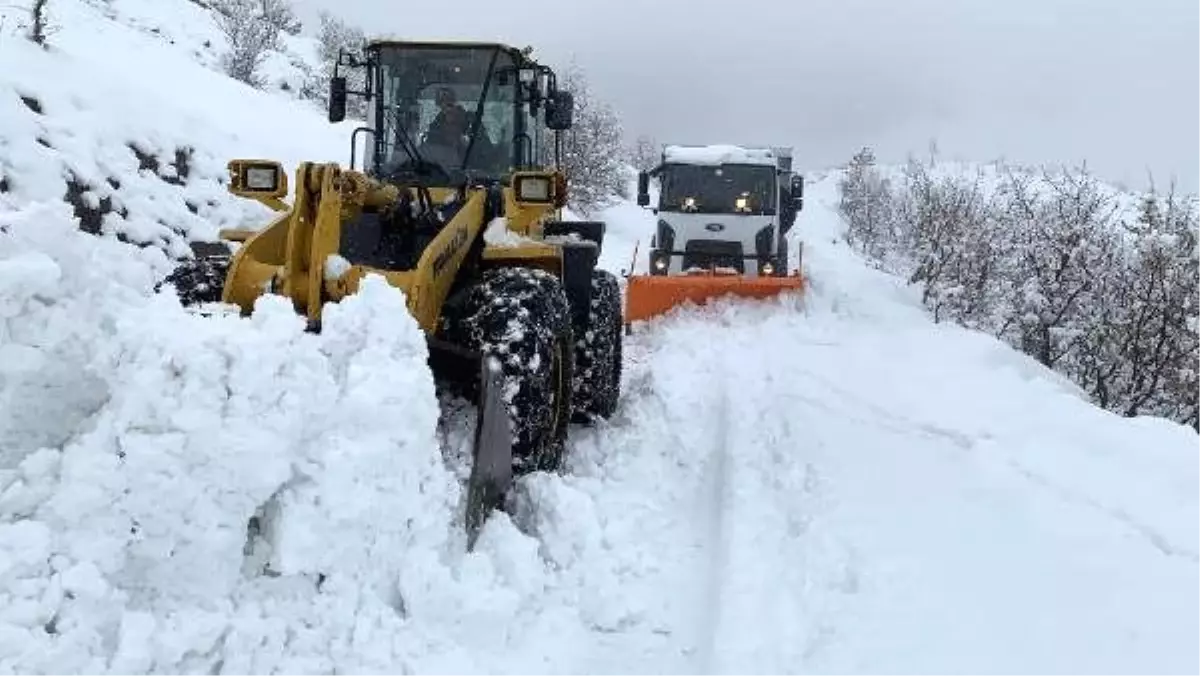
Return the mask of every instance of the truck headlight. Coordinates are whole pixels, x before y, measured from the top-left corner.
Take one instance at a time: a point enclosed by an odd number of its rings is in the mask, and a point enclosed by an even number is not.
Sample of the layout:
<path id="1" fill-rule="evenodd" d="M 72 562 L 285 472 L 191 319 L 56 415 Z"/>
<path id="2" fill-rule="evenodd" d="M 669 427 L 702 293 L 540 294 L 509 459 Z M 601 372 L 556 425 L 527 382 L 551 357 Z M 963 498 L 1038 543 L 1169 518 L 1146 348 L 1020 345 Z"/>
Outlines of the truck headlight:
<path id="1" fill-rule="evenodd" d="M 650 268 L 651 274 L 658 275 L 662 275 L 666 274 L 669 266 L 670 258 L 670 253 L 652 249 L 650 261 Z"/>

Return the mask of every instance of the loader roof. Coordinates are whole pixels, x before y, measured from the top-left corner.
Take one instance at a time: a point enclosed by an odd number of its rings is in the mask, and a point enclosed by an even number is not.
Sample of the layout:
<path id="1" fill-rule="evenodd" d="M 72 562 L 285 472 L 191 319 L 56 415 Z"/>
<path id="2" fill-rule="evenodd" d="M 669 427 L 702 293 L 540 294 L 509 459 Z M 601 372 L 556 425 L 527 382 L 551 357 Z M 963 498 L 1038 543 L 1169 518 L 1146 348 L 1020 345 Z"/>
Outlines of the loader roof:
<path id="1" fill-rule="evenodd" d="M 769 166 L 777 166 L 778 156 L 774 149 L 767 147 L 760 148 L 725 144 L 713 145 L 666 145 L 663 151 L 663 162 L 667 163 L 696 165 L 749 164 Z"/>
<path id="2" fill-rule="evenodd" d="M 366 44 L 368 48 L 377 47 L 412 48 L 456 48 L 460 49 L 479 48 L 495 48 L 521 57 L 525 61 L 532 63 L 537 63 L 531 56 L 532 48 L 528 47 L 521 49 L 505 43 L 486 41 L 460 40 L 406 40 L 381 36 L 368 40 Z"/>

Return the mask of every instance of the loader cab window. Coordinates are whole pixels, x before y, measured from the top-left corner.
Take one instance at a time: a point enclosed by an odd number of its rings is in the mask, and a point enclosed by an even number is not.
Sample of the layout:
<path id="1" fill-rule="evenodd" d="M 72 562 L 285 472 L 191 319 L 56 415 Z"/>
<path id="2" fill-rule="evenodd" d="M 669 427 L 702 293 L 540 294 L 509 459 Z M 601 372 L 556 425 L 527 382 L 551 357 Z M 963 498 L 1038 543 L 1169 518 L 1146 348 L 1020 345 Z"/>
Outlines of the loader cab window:
<path id="1" fill-rule="evenodd" d="M 515 79 L 495 77 L 496 72 L 514 68 L 512 56 L 498 47 L 420 47 L 399 46 L 380 48 L 376 73 L 378 96 L 375 100 L 377 133 L 374 171 L 377 175 L 395 180 L 425 179 L 430 185 L 451 184 L 465 176 L 471 179 L 495 180 L 509 172 L 514 161 L 513 139 L 516 125 L 516 92 Z"/>
<path id="2" fill-rule="evenodd" d="M 662 167 L 658 175 L 661 183 L 659 210 L 667 212 L 756 215 L 774 215 L 776 211 L 777 174 L 773 166 L 730 164 L 715 166 L 669 164 Z"/>

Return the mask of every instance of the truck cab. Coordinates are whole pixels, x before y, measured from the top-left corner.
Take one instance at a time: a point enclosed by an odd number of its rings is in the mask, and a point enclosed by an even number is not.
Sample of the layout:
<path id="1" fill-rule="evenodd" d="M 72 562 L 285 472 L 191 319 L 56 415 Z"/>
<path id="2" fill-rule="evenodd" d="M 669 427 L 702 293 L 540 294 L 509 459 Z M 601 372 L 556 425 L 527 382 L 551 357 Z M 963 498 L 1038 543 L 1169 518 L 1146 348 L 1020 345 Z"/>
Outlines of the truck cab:
<path id="1" fill-rule="evenodd" d="M 649 181 L 653 179 L 658 183 L 658 198 L 653 210 L 658 219 L 649 254 L 649 270 L 651 275 L 675 275 L 704 270 L 739 274 L 748 277 L 788 275 L 788 250 L 785 235 L 792 227 L 803 200 L 803 176 L 793 174 L 791 147 L 701 146 L 668 145 L 663 148 L 660 165 L 638 176 L 638 205 L 650 207 Z"/>

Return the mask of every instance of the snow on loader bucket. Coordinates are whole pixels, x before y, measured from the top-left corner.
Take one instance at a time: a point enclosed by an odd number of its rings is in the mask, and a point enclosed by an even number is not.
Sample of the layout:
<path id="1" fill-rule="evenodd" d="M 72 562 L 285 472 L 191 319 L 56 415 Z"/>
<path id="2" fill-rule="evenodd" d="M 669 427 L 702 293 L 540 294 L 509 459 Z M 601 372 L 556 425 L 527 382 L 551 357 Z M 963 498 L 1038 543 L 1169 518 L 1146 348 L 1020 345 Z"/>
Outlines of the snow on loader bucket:
<path id="1" fill-rule="evenodd" d="M 743 298 L 762 299 L 773 297 L 781 293 L 803 290 L 805 283 L 803 276 L 797 271 L 785 276 L 763 276 L 752 278 L 741 275 L 735 271 L 725 272 L 716 268 L 673 276 L 651 275 L 631 275 L 627 279 L 625 320 L 627 328 L 634 322 L 647 320 L 665 314 L 675 307 L 690 301 L 698 305 L 704 305 L 711 299 L 728 296 Z"/>

